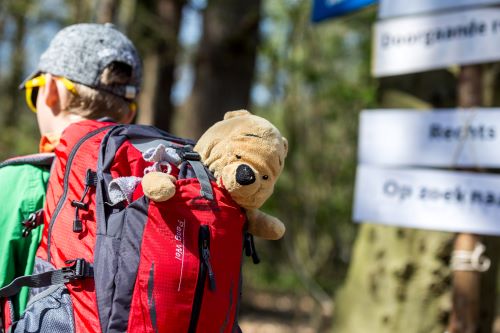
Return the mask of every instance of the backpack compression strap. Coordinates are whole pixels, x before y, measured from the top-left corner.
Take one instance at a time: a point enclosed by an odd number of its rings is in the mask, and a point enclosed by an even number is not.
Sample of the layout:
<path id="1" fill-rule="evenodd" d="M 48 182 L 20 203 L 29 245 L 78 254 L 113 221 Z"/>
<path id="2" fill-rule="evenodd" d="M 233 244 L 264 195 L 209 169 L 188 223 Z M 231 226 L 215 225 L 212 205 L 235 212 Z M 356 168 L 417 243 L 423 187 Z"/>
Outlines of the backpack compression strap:
<path id="1" fill-rule="evenodd" d="M 193 169 L 194 173 L 200 184 L 200 195 L 208 200 L 214 200 L 214 196 L 209 176 L 206 169 L 201 162 L 201 157 L 197 152 L 193 151 L 190 146 L 184 146 L 183 148 L 178 150 L 178 152 L 182 160 L 186 161 L 190 164 Z"/>
<path id="2" fill-rule="evenodd" d="M 22 276 L 15 279 L 8 285 L 0 289 L 0 298 L 11 297 L 17 294 L 21 289 L 23 287 L 37 288 L 60 284 L 67 283 L 73 280 L 82 279 L 90 277 L 93 277 L 93 266 L 82 258 L 68 261 L 65 263 L 73 265 L 57 270 L 55 270 L 33 275 Z"/>

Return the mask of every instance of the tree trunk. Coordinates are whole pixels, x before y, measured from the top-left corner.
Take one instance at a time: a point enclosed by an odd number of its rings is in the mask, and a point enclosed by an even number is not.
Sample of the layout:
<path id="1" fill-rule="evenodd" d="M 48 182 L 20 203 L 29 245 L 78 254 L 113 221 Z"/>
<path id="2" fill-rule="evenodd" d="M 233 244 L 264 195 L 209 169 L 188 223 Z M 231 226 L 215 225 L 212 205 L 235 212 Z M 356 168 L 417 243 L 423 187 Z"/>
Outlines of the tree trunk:
<path id="1" fill-rule="evenodd" d="M 372 225 L 366 224 L 361 227 L 356 243 L 346 284 L 337 296 L 333 332 L 338 333 L 368 332 L 373 333 L 443 333 L 447 324 L 450 307 L 450 273 L 448 262 L 453 238 L 453 234 Z"/>
<path id="2" fill-rule="evenodd" d="M 96 15 L 96 23 L 116 23 L 116 19 L 119 2 L 118 0 L 99 0 L 97 4 Z"/>
<path id="3" fill-rule="evenodd" d="M 179 46 L 177 37 L 179 33 L 182 9 L 185 4 L 186 0 L 152 0 L 138 2 L 139 17 L 138 18 L 139 30 L 136 35 L 131 31 L 132 36 L 137 36 L 136 44 L 142 51 L 144 62 L 144 82 L 139 104 L 140 110 L 138 117 L 138 122 L 144 124 L 151 124 L 165 130 L 170 130 L 173 113 L 173 107 L 170 97 L 174 79 L 174 73 Z"/>
<path id="4" fill-rule="evenodd" d="M 190 137 L 197 138 L 213 123 L 222 119 L 223 115 L 226 111 L 245 108 L 249 107 L 250 93 L 253 79 L 258 40 L 261 4 L 261 0 L 244 1 L 224 0 L 214 0 L 209 2 L 204 14 L 204 27 L 203 36 L 195 60 L 195 80 L 192 93 L 182 110 L 185 122 L 181 132 Z"/>
<path id="5" fill-rule="evenodd" d="M 484 242 L 487 246 L 487 255 L 491 257 L 493 265 L 491 269 L 483 273 L 476 271 L 454 271 L 452 296 L 453 306 L 448 331 L 450 333 L 491 333 L 495 314 L 496 288 L 496 275 L 498 259 L 498 241 L 493 237 L 481 237 L 475 234 L 457 234 L 454 247 L 455 251 L 473 251 L 478 242 Z M 483 65 L 470 65 L 460 67 L 459 79 L 457 87 L 458 93 L 458 106 L 465 108 L 478 107 L 483 105 Z"/>
<path id="6" fill-rule="evenodd" d="M 71 0 L 70 3 L 71 17 L 69 23 L 81 23 L 88 22 L 92 18 L 94 13 L 94 9 L 91 4 L 89 0 Z"/>
<path id="7" fill-rule="evenodd" d="M 6 106 L 4 122 L 6 126 L 15 126 L 18 122 L 21 109 L 21 101 L 22 99 L 18 89 L 19 84 L 22 82 L 24 72 L 24 40 L 26 29 L 26 21 L 23 9 L 24 7 L 21 3 L 18 8 L 13 8 L 12 12 L 15 22 L 16 30 L 13 42 L 13 50 L 11 56 L 11 71 L 8 80 L 6 80 L 7 84 L 7 93 L 9 97 L 10 103 Z"/>
<path id="8" fill-rule="evenodd" d="M 2 1 L 0 4 L 0 40 L 4 41 L 4 32 L 5 22 L 7 18 L 8 9 L 7 8 L 7 3 L 6 1 Z"/>

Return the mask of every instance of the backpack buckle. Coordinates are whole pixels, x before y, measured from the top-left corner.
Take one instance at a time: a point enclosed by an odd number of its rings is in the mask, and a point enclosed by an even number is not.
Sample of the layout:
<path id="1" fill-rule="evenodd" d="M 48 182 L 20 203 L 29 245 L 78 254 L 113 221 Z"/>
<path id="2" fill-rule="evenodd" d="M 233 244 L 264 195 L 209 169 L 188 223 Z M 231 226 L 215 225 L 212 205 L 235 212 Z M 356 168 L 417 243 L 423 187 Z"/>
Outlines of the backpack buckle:
<path id="1" fill-rule="evenodd" d="M 66 264 L 70 264 L 72 265 L 62 268 L 65 278 L 69 281 L 93 276 L 93 268 L 91 264 L 81 257 L 76 259 L 70 260 L 65 261 Z"/>
<path id="2" fill-rule="evenodd" d="M 201 159 L 200 155 L 197 152 L 193 151 L 191 146 L 189 145 L 187 145 L 178 150 L 178 154 L 181 159 L 187 161 L 200 161 Z"/>

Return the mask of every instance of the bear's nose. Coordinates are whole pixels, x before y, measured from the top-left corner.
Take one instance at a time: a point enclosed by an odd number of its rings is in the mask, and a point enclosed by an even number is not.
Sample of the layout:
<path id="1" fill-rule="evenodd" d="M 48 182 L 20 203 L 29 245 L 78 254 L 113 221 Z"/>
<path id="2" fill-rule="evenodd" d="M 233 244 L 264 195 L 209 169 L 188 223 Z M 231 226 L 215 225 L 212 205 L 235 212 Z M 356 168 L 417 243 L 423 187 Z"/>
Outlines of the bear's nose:
<path id="1" fill-rule="evenodd" d="M 255 182 L 256 178 L 255 179 L 255 174 L 251 168 L 247 165 L 246 164 L 242 164 L 237 167 L 236 172 L 236 181 L 241 185 L 249 185 Z"/>

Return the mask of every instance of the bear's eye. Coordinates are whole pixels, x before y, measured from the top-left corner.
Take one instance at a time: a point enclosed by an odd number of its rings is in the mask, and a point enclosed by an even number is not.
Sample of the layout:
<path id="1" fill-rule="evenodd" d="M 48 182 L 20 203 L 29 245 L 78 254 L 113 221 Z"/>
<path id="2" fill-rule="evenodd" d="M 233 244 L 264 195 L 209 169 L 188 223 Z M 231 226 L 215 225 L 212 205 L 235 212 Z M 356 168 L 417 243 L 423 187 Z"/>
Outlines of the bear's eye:
<path id="1" fill-rule="evenodd" d="M 241 156 L 240 155 L 236 155 L 237 160 L 238 159 L 241 159 Z"/>
<path id="2" fill-rule="evenodd" d="M 268 180 L 269 176 L 267 175 L 265 175 L 262 177 L 264 180 Z"/>

